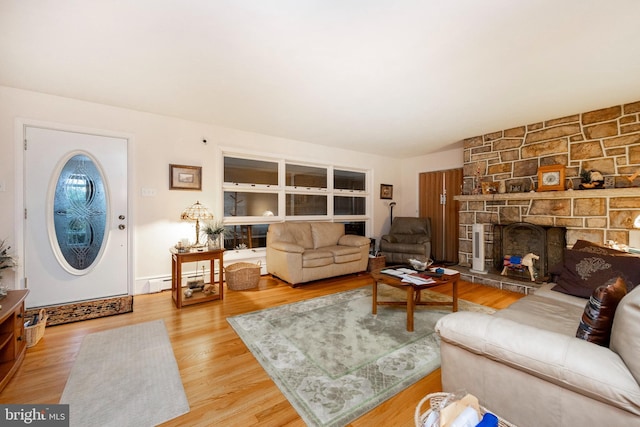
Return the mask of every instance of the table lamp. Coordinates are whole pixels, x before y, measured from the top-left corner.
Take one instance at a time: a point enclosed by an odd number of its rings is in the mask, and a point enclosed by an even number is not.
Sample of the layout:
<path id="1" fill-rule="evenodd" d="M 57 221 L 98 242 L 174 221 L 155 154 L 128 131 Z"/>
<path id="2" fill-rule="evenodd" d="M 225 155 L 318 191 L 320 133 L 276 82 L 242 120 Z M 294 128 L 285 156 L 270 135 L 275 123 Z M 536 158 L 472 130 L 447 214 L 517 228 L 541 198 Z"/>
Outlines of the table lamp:
<path id="1" fill-rule="evenodd" d="M 198 200 L 197 202 L 184 210 L 181 215 L 181 220 L 187 220 L 196 221 L 196 239 L 195 246 L 200 246 L 199 238 L 200 234 L 200 220 L 210 220 L 214 218 L 213 214 L 210 213 L 207 208 L 202 205 Z"/>

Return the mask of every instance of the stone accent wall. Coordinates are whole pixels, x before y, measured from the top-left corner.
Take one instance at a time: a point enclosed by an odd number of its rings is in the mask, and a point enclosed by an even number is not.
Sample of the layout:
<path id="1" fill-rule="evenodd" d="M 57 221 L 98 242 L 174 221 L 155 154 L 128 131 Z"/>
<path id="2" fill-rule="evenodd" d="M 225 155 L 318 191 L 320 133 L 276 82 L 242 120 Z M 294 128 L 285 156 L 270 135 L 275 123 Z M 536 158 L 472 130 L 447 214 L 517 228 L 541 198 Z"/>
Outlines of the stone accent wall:
<path id="1" fill-rule="evenodd" d="M 640 101 L 632 103 L 522 126 L 470 138 L 464 140 L 464 172 L 465 182 L 462 194 L 470 194 L 475 185 L 474 178 L 478 170 L 483 181 L 505 182 L 507 191 L 515 186 L 520 186 L 523 191 L 534 189 L 537 184 L 537 170 L 539 166 L 554 165 L 566 165 L 566 178 L 573 181 L 574 187 L 578 189 L 580 170 L 597 170 L 605 176 L 613 179 L 616 188 L 640 186 L 640 175 L 631 181 L 627 178 L 640 170 Z"/>
<path id="2" fill-rule="evenodd" d="M 464 178 L 463 195 L 455 197 L 460 203 L 459 257 L 461 265 L 470 266 L 472 257 L 471 226 L 475 223 L 485 224 L 485 252 L 488 258 L 493 253 L 492 225 L 525 222 L 546 226 L 567 227 L 567 242 L 570 247 L 578 238 L 602 243 L 611 240 L 627 245 L 633 220 L 640 212 L 640 175 L 634 176 L 640 169 L 640 101 L 538 123 L 521 126 L 467 139 L 464 142 Z M 566 179 L 577 189 L 580 182 L 580 171 L 585 170 L 598 170 L 610 184 L 608 189 L 536 192 L 538 166 L 565 165 Z M 478 172 L 482 181 L 505 182 L 506 194 L 470 195 L 477 184 L 475 179 Z M 486 266 L 492 266 L 492 259 L 485 259 Z"/>

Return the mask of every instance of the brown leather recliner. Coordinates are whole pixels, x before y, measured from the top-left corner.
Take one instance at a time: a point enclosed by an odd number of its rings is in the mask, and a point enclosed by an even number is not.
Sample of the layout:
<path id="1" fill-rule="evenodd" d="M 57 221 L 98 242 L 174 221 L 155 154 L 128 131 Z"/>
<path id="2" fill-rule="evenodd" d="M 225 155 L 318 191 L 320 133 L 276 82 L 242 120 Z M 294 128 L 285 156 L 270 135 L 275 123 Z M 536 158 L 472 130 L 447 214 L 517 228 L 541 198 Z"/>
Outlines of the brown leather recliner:
<path id="1" fill-rule="evenodd" d="M 412 258 L 421 260 L 430 258 L 431 252 L 431 222 L 429 217 L 398 217 L 393 220 L 389 234 L 382 236 L 380 246 L 381 255 L 385 255 L 387 264 L 408 264 L 408 260 Z"/>

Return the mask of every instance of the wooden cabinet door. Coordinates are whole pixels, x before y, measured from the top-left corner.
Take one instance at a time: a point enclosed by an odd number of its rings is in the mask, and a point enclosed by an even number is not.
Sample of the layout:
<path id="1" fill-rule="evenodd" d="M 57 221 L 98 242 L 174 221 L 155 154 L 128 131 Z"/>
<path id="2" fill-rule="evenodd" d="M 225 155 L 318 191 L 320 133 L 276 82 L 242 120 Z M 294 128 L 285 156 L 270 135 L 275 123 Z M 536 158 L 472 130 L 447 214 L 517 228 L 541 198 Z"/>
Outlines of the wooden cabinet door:
<path id="1" fill-rule="evenodd" d="M 463 171 L 461 168 L 449 170 L 421 173 L 419 177 L 419 215 L 431 218 L 432 234 L 432 256 L 434 260 L 454 263 L 458 262 L 459 203 L 452 198 L 456 195 L 460 195 L 463 181 Z"/>

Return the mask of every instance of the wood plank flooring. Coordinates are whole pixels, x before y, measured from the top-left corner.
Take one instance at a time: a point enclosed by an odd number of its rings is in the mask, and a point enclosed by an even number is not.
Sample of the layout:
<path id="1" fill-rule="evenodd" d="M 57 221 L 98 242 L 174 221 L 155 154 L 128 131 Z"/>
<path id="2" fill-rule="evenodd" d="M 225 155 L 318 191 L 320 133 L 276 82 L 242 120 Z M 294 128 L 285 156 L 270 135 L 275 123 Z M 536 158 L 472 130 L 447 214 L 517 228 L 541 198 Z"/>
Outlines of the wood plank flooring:
<path id="1" fill-rule="evenodd" d="M 171 340 L 191 409 L 189 413 L 163 424 L 165 426 L 304 426 L 304 422 L 226 321 L 226 317 L 356 288 L 369 284 L 371 279 L 367 273 L 322 281 L 295 288 L 269 276 L 262 276 L 258 289 L 238 292 L 225 290 L 224 300 L 189 306 L 179 310 L 173 305 L 170 292 L 135 296 L 133 313 L 46 328 L 45 337 L 34 347 L 27 350 L 26 358 L 14 377 L 0 394 L 0 403 L 44 404 L 58 403 L 83 338 L 87 334 L 122 326 L 159 319 L 164 319 Z M 441 390 L 439 369 L 353 422 L 351 426 L 412 426 L 415 406 L 424 395 Z M 462 281 L 459 287 L 459 298 L 500 309 L 507 306 L 524 295 Z M 431 288 L 450 296 L 450 290 Z"/>

